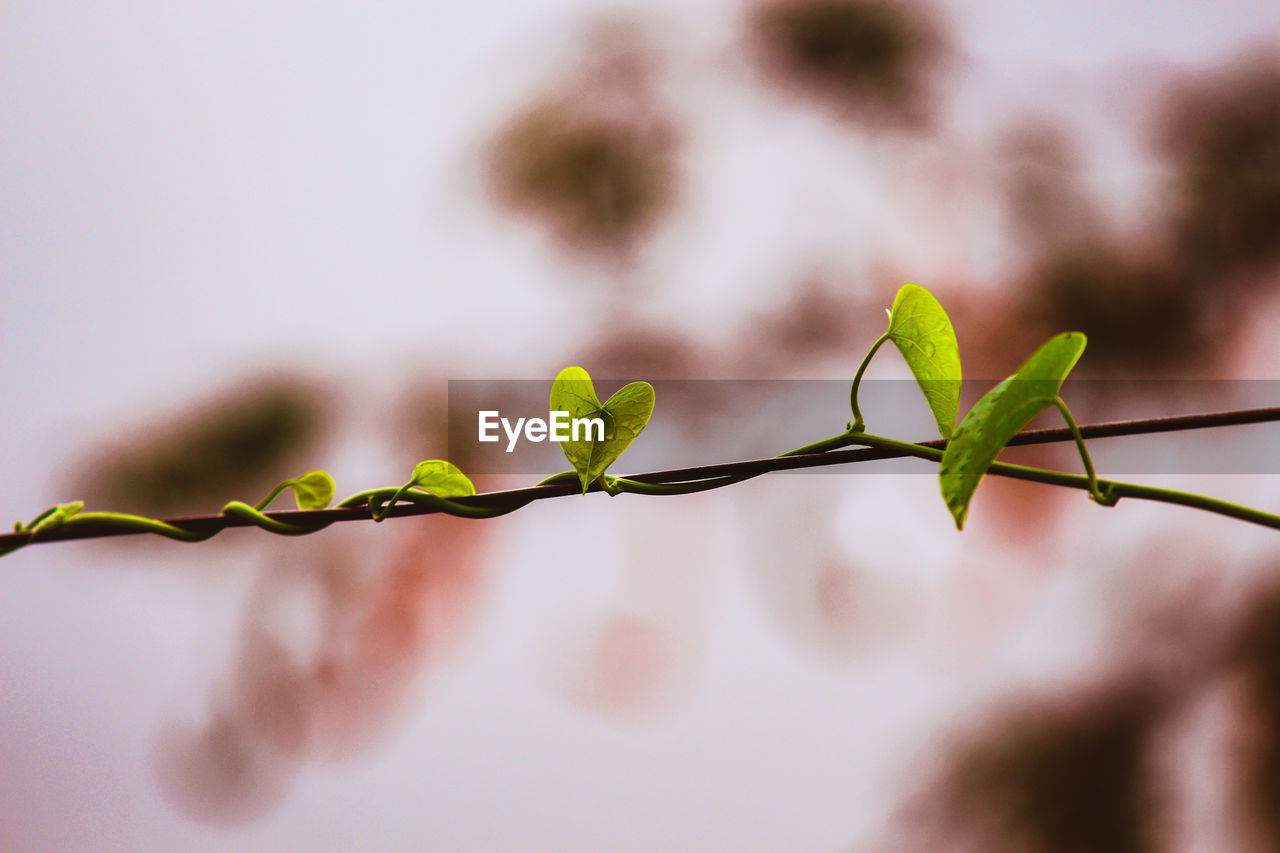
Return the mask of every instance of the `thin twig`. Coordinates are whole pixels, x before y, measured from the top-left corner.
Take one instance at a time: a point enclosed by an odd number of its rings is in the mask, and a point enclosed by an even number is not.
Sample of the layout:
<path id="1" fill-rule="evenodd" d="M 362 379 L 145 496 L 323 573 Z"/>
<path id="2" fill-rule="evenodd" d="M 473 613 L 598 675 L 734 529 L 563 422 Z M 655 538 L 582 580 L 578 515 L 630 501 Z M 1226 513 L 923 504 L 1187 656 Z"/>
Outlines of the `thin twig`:
<path id="1" fill-rule="evenodd" d="M 770 472 L 847 464 L 911 456 L 908 451 L 863 447 L 808 454 L 774 457 L 629 475 L 627 479 L 646 484 L 668 484 L 707 481 L 706 488 L 719 488 Z M 1079 430 L 1085 439 L 1180 431 L 1280 421 L 1280 406 L 1189 415 L 1106 422 L 1082 425 Z M 533 486 L 451 499 L 461 504 L 490 508 L 520 506 L 538 500 L 582 493 L 576 482 Z M 367 506 L 318 510 L 265 512 L 268 517 L 284 523 L 319 529 L 335 522 L 371 519 Z M 131 535 L 144 531 L 87 523 L 43 530 L 34 544 L 65 540 Z M 162 521 L 182 529 L 199 533 L 254 525 L 250 520 L 221 514 L 169 518 Z M 1069 428 L 1026 430 L 1008 442 L 1009 446 L 1053 443 L 1074 440 Z M 387 517 L 417 516 L 440 512 L 434 507 L 402 503 L 389 509 Z M 0 553 L 28 542 L 30 533 L 0 534 Z M 918 442 L 917 447 L 940 449 L 946 445 L 942 439 Z M 593 484 L 588 491 L 600 491 L 599 484 Z"/>

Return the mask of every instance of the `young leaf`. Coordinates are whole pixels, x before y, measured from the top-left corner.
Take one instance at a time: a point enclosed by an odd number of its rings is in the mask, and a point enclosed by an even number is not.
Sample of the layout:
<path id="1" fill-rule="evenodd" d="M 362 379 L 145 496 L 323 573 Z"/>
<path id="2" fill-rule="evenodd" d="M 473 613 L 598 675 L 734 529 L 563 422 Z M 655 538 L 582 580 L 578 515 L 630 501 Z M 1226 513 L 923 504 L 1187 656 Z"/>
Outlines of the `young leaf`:
<path id="1" fill-rule="evenodd" d="M 425 460 L 416 465 L 409 481 L 397 489 L 385 503 L 376 491 L 368 496 L 368 506 L 373 520 L 378 523 L 385 518 L 387 513 L 406 492 L 413 490 L 428 492 L 440 498 L 450 498 L 470 496 L 476 493 L 473 483 L 453 464 L 444 460 Z"/>
<path id="2" fill-rule="evenodd" d="M 77 514 L 83 509 L 84 503 L 78 501 L 56 505 L 44 511 L 24 526 L 20 521 L 15 524 L 15 533 L 34 533 L 60 526 Z"/>
<path id="3" fill-rule="evenodd" d="M 604 422 L 603 440 L 596 440 L 597 431 L 589 429 L 577 439 L 561 443 L 562 450 L 577 473 L 584 493 L 626 449 L 645 427 L 653 411 L 655 396 L 652 386 L 645 382 L 633 382 L 620 389 L 602 405 L 599 401 L 589 374 L 581 367 L 568 367 L 559 372 L 553 383 L 549 401 L 550 412 L 566 411 L 571 419 L 600 419 Z"/>
<path id="4" fill-rule="evenodd" d="M 936 420 L 941 436 L 946 439 L 951 437 L 958 414 L 962 373 L 958 347 L 953 327 L 943 308 L 927 290 L 914 284 L 904 284 L 898 292 L 891 309 L 887 334 L 900 351 L 917 381 Z"/>
<path id="5" fill-rule="evenodd" d="M 1086 345 L 1086 336 L 1079 332 L 1065 332 L 1052 338 L 1038 349 L 1013 375 L 1003 381 L 981 398 L 963 418 L 946 448 L 939 472 L 942 494 L 955 520 L 958 529 L 962 529 L 970 501 L 981 479 L 1009 440 L 1033 418 L 1057 399 L 1063 382 L 1081 355 Z"/>
<path id="6" fill-rule="evenodd" d="M 335 490 L 335 484 L 332 478 L 325 470 L 313 470 L 295 479 L 290 482 L 298 508 L 302 510 L 323 509 L 327 507 L 333 498 Z"/>
<path id="7" fill-rule="evenodd" d="M 470 479 L 451 463 L 444 460 L 427 460 L 416 464 L 408 486 L 432 493 L 441 498 L 450 498 L 474 495 L 476 490 Z"/>

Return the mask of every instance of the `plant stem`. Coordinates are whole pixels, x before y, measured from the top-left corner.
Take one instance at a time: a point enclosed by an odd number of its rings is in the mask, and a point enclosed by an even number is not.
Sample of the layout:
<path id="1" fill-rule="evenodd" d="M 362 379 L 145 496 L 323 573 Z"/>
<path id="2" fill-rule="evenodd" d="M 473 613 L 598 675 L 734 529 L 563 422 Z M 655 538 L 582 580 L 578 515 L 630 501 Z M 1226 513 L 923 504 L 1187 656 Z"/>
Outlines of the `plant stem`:
<path id="1" fill-rule="evenodd" d="M 845 447 L 858 442 L 857 434 L 851 429 L 844 433 L 791 450 L 778 455 L 782 457 L 820 453 Z"/>
<path id="2" fill-rule="evenodd" d="M 254 525 L 290 535 L 302 527 L 313 532 L 338 521 L 369 520 L 370 513 L 399 490 L 396 486 L 359 492 L 327 510 L 293 510 L 253 514 L 232 509 L 218 514 L 159 519 L 108 512 L 79 512 L 59 522 L 40 528 L 40 524 L 72 504 L 51 507 L 26 524 L 18 523 L 12 533 L 0 534 L 0 557 L 31 544 L 149 532 L 188 542 L 204 541 L 227 527 Z M 846 432 L 777 457 L 637 474 L 613 484 L 621 490 L 650 494 L 687 494 L 726 486 L 774 471 L 847 464 L 878 458 L 909 456 L 940 462 L 945 444 L 936 440 L 915 444 L 862 433 Z M 1279 516 L 1195 494 L 1134 484 L 1099 481 L 1077 475 L 995 462 L 987 471 L 996 475 L 1101 493 L 1110 498 L 1130 497 L 1191 507 L 1279 530 Z M 1009 442 L 1010 446 L 1104 437 L 1280 421 L 1280 407 L 1273 407 L 1085 425 L 1072 429 L 1037 430 L 1017 435 Z M 410 491 L 410 503 L 399 505 L 396 516 L 408 516 L 441 512 L 483 518 L 501 515 L 538 500 L 577 494 L 575 471 L 552 476 L 539 485 L 486 494 L 455 501 Z M 864 444 L 866 449 L 824 452 L 852 444 Z M 283 522 L 285 529 L 263 526 L 262 519 Z M 809 459 L 788 459 L 800 454 L 811 454 Z"/>
<path id="3" fill-rule="evenodd" d="M 184 542 L 197 542 L 206 540 L 217 532 L 195 532 L 183 529 L 163 521 L 125 513 L 111 512 L 81 512 L 69 519 L 61 526 L 66 527 L 84 525 L 96 523 L 109 524 L 120 528 L 153 533 Z"/>
<path id="4" fill-rule="evenodd" d="M 1090 498 L 1100 505 L 1107 506 L 1113 506 L 1119 498 L 1112 489 L 1108 489 L 1105 494 L 1099 489 L 1095 469 L 1081 432 L 1066 403 L 1061 397 L 1057 396 L 1054 400 L 1054 404 L 1062 415 L 1072 435 L 1081 457 L 1084 468 L 1090 484 Z"/>
<path id="5" fill-rule="evenodd" d="M 321 524 L 317 526 L 291 524 L 279 521 L 263 514 L 260 507 L 252 507 L 242 502 L 231 501 L 221 509 L 223 514 L 244 519 L 268 531 L 281 535 L 305 535 L 326 527 L 331 522 Z"/>
<path id="6" fill-rule="evenodd" d="M 371 515 L 377 512 L 381 505 L 399 491 L 399 487 L 387 487 L 362 491 L 352 495 L 336 504 L 334 508 L 367 507 Z"/>
<path id="7" fill-rule="evenodd" d="M 413 485 L 414 481 L 410 480 L 405 484 L 398 488 L 384 504 L 374 498 L 370 498 L 369 505 L 372 517 L 375 522 L 380 522 L 385 519 L 386 514 L 390 509 Z"/>
<path id="8" fill-rule="evenodd" d="M 1093 481 L 1088 477 L 1026 466 L 995 462 L 988 469 L 988 473 L 1018 479 L 1090 491 L 1100 487 L 1113 503 L 1123 497 L 1149 500 L 1191 507 L 1280 530 L 1280 516 L 1193 493 L 1117 481 Z M 943 451 L 862 432 L 856 439 L 857 443 L 876 448 L 895 450 L 905 455 L 941 463 Z"/>
<path id="9" fill-rule="evenodd" d="M 387 515 L 392 508 L 389 502 L 384 510 L 379 511 L 382 501 L 391 499 L 408 501 L 419 506 L 425 506 L 447 514 L 474 519 L 497 517 L 514 511 L 528 504 L 533 498 L 498 507 L 486 507 L 466 505 L 422 491 L 401 487 L 369 490 L 352 495 L 338 504 L 338 508 L 368 506 L 371 514 L 379 513 L 378 521 Z"/>
<path id="10" fill-rule="evenodd" d="M 277 485 L 262 501 L 260 501 L 254 508 L 259 511 L 265 510 L 275 498 L 285 490 L 295 484 L 297 480 L 287 480 Z"/>
<path id="11" fill-rule="evenodd" d="M 580 483 L 579 477 L 576 471 L 571 470 L 569 471 L 560 472 L 544 479 L 535 484 L 540 486 L 567 483 Z"/>
<path id="12" fill-rule="evenodd" d="M 865 422 L 859 408 L 857 397 L 861 380 L 871 360 L 878 350 L 889 338 L 889 332 L 885 331 L 873 344 L 864 357 L 855 375 L 851 385 L 850 400 L 851 408 L 854 419 L 849 428 L 849 432 L 861 432 L 865 427 Z"/>
<path id="13" fill-rule="evenodd" d="M 677 483 L 646 483 L 624 478 L 611 478 L 612 484 L 617 493 L 627 492 L 648 495 L 674 495 L 691 494 L 727 486 L 753 478 L 760 474 L 744 474 L 703 479 Z"/>

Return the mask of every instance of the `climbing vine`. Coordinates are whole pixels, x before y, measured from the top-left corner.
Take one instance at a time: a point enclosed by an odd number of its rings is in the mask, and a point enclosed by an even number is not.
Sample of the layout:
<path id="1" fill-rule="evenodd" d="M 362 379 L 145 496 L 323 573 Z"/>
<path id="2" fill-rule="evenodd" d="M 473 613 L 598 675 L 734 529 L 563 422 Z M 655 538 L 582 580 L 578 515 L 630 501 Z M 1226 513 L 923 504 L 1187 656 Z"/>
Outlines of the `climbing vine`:
<path id="1" fill-rule="evenodd" d="M 572 469 L 548 478 L 530 488 L 478 496 L 471 480 L 448 460 L 420 461 L 404 485 L 360 491 L 331 507 L 336 487 L 329 473 L 317 469 L 281 483 L 255 505 L 232 500 L 216 516 L 164 520 L 117 512 L 85 511 L 82 501 L 59 504 L 14 527 L 13 534 L 0 535 L 0 556 L 40 541 L 147 532 L 186 542 L 205 541 L 229 526 L 255 526 L 283 536 L 313 533 L 339 520 L 365 518 L 380 522 L 389 516 L 438 512 L 469 518 L 490 518 L 510 513 L 539 498 L 572 491 L 664 495 L 687 494 L 730 485 L 774 469 L 856 461 L 833 452 L 858 445 L 879 456 L 911 456 L 937 463 L 941 494 L 958 530 L 963 528 L 969 506 L 982 479 L 989 474 L 1084 490 L 1100 506 L 1109 507 L 1126 497 L 1188 506 L 1280 530 L 1280 516 L 1202 495 L 1098 478 L 1086 444 L 1086 431 L 1103 434 L 1110 425 L 1079 427 L 1061 394 L 1064 382 L 1085 351 L 1087 337 L 1081 332 L 1065 332 L 1048 339 L 1014 373 L 986 393 L 960 419 L 961 361 L 953 325 L 939 302 L 924 288 L 908 283 L 899 290 L 888 312 L 888 327 L 872 344 L 853 377 L 850 392 L 851 418 L 841 433 L 765 460 L 625 477 L 606 473 L 650 422 L 656 400 L 653 386 L 640 380 L 626 385 L 601 404 L 587 370 L 568 366 L 553 379 L 548 408 L 579 420 L 599 419 L 604 429 L 571 437 L 560 444 Z M 886 341 L 894 343 L 914 377 L 937 424 L 940 440 L 908 442 L 870 433 L 858 402 L 859 387 L 868 365 Z M 1058 410 L 1066 426 L 1065 438 L 1076 443 L 1084 473 L 1080 475 L 995 461 L 1005 447 L 1034 437 L 1023 430 L 1034 417 L 1051 407 Z M 298 513 L 265 511 L 285 490 L 292 490 Z M 1276 410 L 1257 410 L 1217 424 L 1280 419 Z M 1063 440 L 1062 432 L 1050 430 L 1038 439 Z"/>

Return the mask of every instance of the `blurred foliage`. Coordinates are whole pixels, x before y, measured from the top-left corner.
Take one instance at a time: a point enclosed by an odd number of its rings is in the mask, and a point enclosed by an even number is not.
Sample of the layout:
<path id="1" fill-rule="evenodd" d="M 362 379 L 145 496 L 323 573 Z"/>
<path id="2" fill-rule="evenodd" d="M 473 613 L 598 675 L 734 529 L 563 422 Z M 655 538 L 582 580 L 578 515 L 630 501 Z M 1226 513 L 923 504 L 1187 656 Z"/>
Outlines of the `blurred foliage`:
<path id="1" fill-rule="evenodd" d="M 602 333 L 580 347 L 582 363 L 591 365 L 595 374 L 604 378 L 641 377 L 652 379 L 706 378 L 708 356 L 699 349 L 695 339 L 675 329 L 640 324 L 631 318 L 617 316 L 601 324 Z"/>
<path id="2" fill-rule="evenodd" d="M 1134 369 L 1149 372 L 1165 372 L 1187 367 L 1204 358 L 1214 343 L 1208 323 L 1214 317 L 1205 304 L 1206 294 L 1196 288 L 1183 271 L 1164 258 L 1136 256 L 1114 245 L 1102 242 L 1081 244 L 1050 251 L 1036 261 L 1029 274 L 1031 285 L 1025 292 L 1021 324 L 1038 331 L 1033 338 L 1064 328 L 1082 330 L 1090 340 L 1089 356 L 1082 366 L 1085 372 L 1110 372 Z"/>
<path id="3" fill-rule="evenodd" d="M 1002 191 L 1010 227 L 1023 244 L 1039 251 L 1061 249 L 1097 241 L 1103 235 L 1099 210 L 1084 185 L 1082 164 L 1075 142 L 1066 130 L 1046 120 L 1031 119 L 1008 131 L 999 143 L 997 152 L 1002 170 Z"/>
<path id="4" fill-rule="evenodd" d="M 824 103 L 842 116 L 876 120 L 908 127 L 926 126 L 932 118 L 934 72 L 949 52 L 948 42 L 932 8 L 919 3 L 878 0 L 779 0 L 759 5 L 750 19 L 751 39 L 760 62 L 777 82 Z"/>
<path id="5" fill-rule="evenodd" d="M 464 472 L 471 470 L 477 448 L 473 424 L 452 423 L 448 416 L 451 393 L 459 395 L 458 404 L 465 410 L 476 408 L 462 398 L 465 383 L 450 391 L 446 381 L 421 378 L 413 383 L 409 390 L 400 396 L 402 402 L 393 427 L 396 453 L 406 459 L 430 456 L 445 457 Z"/>
<path id="6" fill-rule="evenodd" d="M 1218 318 L 1201 283 L 1167 250 L 1168 241 L 1155 240 L 1152 247 L 1139 247 L 1112 231 L 1085 185 L 1077 148 L 1066 129 L 1032 118 L 1005 134 L 996 151 L 1003 168 L 1002 189 L 1010 228 L 1031 254 L 1013 310 L 988 336 L 993 347 L 1008 346 L 1011 358 L 1033 347 L 1038 340 L 1063 329 L 1083 330 L 1090 340 L 1089 354 L 1082 366 L 1082 373 L 1167 372 L 1183 370 L 1210 357 L 1215 342 L 1211 325 Z"/>
<path id="7" fill-rule="evenodd" d="M 141 425 L 113 445 L 94 454 L 76 491 L 87 495 L 91 506 L 157 516 L 188 512 L 213 512 L 230 499 L 257 501 L 278 480 L 297 474 L 293 469 L 309 457 L 326 431 L 323 397 L 319 390 L 295 378 L 272 377 L 238 387 L 173 418 Z"/>
<path id="8" fill-rule="evenodd" d="M 1177 213 L 1173 227 L 1175 242 L 1184 263 L 1212 287 L 1239 271 L 1247 272 L 1280 260 L 1280 61 L 1273 55 L 1247 58 L 1219 73 L 1179 88 L 1171 97 L 1155 129 L 1158 146 L 1177 173 Z"/>
<path id="9" fill-rule="evenodd" d="M 858 340 L 858 334 L 878 335 L 883 324 L 880 301 L 869 302 L 860 295 L 817 278 L 809 278 L 787 292 L 785 300 L 752 319 L 749 334 L 741 336 L 738 361 L 749 367 L 748 374 L 779 367 L 792 368 L 830 355 L 848 359 L 850 340 Z M 892 295 L 882 301 L 888 305 Z"/>
<path id="10" fill-rule="evenodd" d="M 726 366 L 734 375 L 748 379 L 770 379 L 801 375 L 812 377 L 837 368 L 833 365 L 843 364 L 851 377 L 861 353 L 851 352 L 851 342 L 872 341 L 884 330 L 884 308 L 892 302 L 893 290 L 866 294 L 851 284 L 847 273 L 810 272 L 796 279 L 794 283 L 749 317 L 724 355 Z"/>
<path id="11" fill-rule="evenodd" d="M 575 248 L 626 249 L 668 208 L 674 193 L 675 169 L 672 157 L 672 138 L 624 122 L 583 114 L 569 103 L 547 103 L 524 113 L 503 133 L 495 156 L 495 176 L 500 197 L 514 208 L 539 216 L 565 244 Z"/>
<path id="12" fill-rule="evenodd" d="M 1107 231 L 1083 186 L 1069 139 L 1062 133 L 1034 123 L 1010 135 L 999 155 L 1010 165 L 1005 180 L 1006 203 L 1015 233 L 1033 249 L 1020 304 L 1008 323 L 1035 337 L 1062 328 L 1080 328 L 1092 341 L 1085 371 L 1168 373 L 1210 363 L 1248 313 L 1238 309 L 1247 292 L 1276 282 L 1266 273 L 1280 257 L 1280 61 L 1268 56 L 1244 58 L 1227 68 L 1172 89 L 1155 125 L 1156 147 L 1174 175 L 1172 192 L 1159 200 L 1159 214 L 1150 237 L 1139 242 Z"/>
<path id="13" fill-rule="evenodd" d="M 948 825 L 981 836 L 983 850 L 1028 853 L 1134 853 L 1154 849 L 1153 831 L 1154 789 L 1145 767 L 1149 736 L 1160 707 L 1142 689 L 1130 688 L 1109 691 L 1077 703 L 1037 706 L 1016 714 L 1000 727 L 962 752 L 947 776 L 943 800 Z"/>
<path id="14" fill-rule="evenodd" d="M 1248 719 L 1245 725 L 1233 728 L 1238 740 L 1232 755 L 1237 784 L 1235 792 L 1259 831 L 1265 833 L 1268 841 L 1260 846 L 1265 849 L 1280 850 L 1280 589 L 1273 589 L 1258 597 L 1236 631 L 1229 648 L 1228 663 L 1243 675 Z"/>

